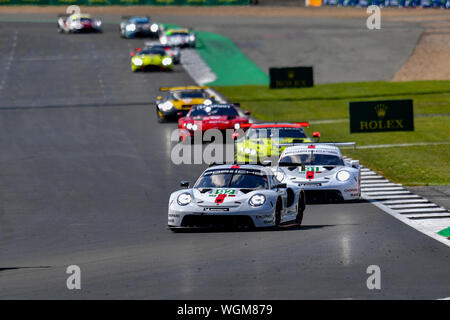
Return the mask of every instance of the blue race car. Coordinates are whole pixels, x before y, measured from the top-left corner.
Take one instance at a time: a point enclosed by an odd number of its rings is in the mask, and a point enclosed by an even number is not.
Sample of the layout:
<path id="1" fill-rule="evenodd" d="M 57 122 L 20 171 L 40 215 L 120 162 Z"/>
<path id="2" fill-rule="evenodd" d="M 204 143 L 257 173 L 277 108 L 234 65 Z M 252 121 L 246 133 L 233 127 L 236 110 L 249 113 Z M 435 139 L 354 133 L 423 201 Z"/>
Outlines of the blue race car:
<path id="1" fill-rule="evenodd" d="M 149 17 L 122 17 L 122 21 L 120 24 L 120 33 L 121 37 L 127 38 L 144 37 L 148 37 L 159 38 L 160 32 L 160 28 L 159 24 L 152 22 Z"/>

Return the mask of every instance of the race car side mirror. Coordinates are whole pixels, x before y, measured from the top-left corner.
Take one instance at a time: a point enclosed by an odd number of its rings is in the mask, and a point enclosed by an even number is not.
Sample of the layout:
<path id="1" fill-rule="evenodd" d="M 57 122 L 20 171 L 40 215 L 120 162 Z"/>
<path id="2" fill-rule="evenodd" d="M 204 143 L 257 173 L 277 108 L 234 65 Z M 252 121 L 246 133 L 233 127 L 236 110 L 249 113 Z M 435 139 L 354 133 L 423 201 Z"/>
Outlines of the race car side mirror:
<path id="1" fill-rule="evenodd" d="M 180 187 L 184 188 L 188 188 L 189 186 L 189 182 L 187 181 L 181 181 L 180 183 Z"/>
<path id="2" fill-rule="evenodd" d="M 232 139 L 235 140 L 239 138 L 239 132 L 234 132 L 232 135 Z"/>
<path id="3" fill-rule="evenodd" d="M 283 189 L 287 188 L 287 184 L 285 183 L 279 183 L 281 184 L 277 184 L 276 187 L 278 189 Z"/>
<path id="4" fill-rule="evenodd" d="M 163 99 L 162 96 L 157 96 L 156 100 L 157 99 L 158 100 L 162 100 Z"/>
<path id="5" fill-rule="evenodd" d="M 246 110 L 244 112 L 245 115 L 249 115 L 252 113 L 250 111 Z"/>
<path id="6" fill-rule="evenodd" d="M 351 161 L 350 162 L 351 166 L 354 168 L 358 168 L 360 163 L 359 160 L 353 160 Z"/>
<path id="7" fill-rule="evenodd" d="M 136 48 L 135 49 L 136 52 L 140 52 L 141 50 L 142 49 L 138 47 Z"/>
<path id="8" fill-rule="evenodd" d="M 133 52 L 132 52 L 130 53 L 130 57 L 132 57 L 136 54 Z"/>

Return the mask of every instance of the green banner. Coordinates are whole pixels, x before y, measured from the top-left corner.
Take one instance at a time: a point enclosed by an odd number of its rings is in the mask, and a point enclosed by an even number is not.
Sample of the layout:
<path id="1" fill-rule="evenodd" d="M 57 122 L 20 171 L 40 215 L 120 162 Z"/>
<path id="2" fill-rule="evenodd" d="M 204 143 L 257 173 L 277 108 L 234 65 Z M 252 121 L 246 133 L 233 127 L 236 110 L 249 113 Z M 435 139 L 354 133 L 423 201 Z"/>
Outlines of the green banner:
<path id="1" fill-rule="evenodd" d="M 149 5 L 164 6 L 169 5 L 192 6 L 207 6 L 230 5 L 249 5 L 251 0 L 0 0 L 0 5 L 71 5 L 85 5 L 89 6 L 114 5 Z"/>

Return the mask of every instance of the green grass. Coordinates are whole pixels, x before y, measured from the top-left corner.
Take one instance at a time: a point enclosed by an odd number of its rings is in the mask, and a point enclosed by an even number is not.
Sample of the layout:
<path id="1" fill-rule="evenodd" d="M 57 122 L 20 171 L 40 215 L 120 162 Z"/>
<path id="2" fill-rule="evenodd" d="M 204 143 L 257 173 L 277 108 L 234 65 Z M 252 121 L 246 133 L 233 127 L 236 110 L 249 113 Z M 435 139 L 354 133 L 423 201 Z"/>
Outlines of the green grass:
<path id="1" fill-rule="evenodd" d="M 346 83 L 318 85 L 312 88 L 296 89 L 270 89 L 266 86 L 250 86 L 218 87 L 219 91 L 228 97 L 231 101 L 240 102 L 243 108 L 250 110 L 255 117 L 263 121 L 309 121 L 331 119 L 342 119 L 340 122 L 324 124 L 312 124 L 307 130 L 310 135 L 314 131 L 320 131 L 323 141 L 355 141 L 358 146 L 368 145 L 425 142 L 450 142 L 450 81 L 418 81 L 397 83 L 382 82 Z M 360 160 L 364 164 L 394 181 L 409 185 L 450 185 L 450 145 L 433 145 L 431 146 L 387 148 L 371 149 L 344 149 L 344 154 Z M 413 99 L 415 116 L 415 132 L 394 132 L 350 134 L 348 118 L 348 101 L 386 100 L 389 99 Z"/>
<path id="2" fill-rule="evenodd" d="M 248 107 L 258 119 L 265 121 L 286 121 L 294 119 L 301 120 L 333 119 L 348 118 L 348 101 L 402 99 L 414 99 L 414 114 L 450 113 L 450 81 L 418 81 L 416 82 L 400 82 L 396 83 L 380 82 L 345 83 L 318 85 L 312 88 L 294 89 L 270 89 L 266 86 L 241 86 L 219 87 L 217 88 L 231 100 L 240 102 L 244 107 Z"/>

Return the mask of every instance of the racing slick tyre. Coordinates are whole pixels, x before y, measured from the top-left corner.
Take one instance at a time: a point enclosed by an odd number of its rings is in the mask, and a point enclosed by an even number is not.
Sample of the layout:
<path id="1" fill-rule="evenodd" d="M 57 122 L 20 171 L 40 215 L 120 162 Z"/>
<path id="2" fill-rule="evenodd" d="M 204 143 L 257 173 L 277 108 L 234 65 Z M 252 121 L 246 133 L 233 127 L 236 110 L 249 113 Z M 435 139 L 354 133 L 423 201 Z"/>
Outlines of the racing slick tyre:
<path id="1" fill-rule="evenodd" d="M 303 218 L 304 211 L 306 206 L 305 203 L 306 203 L 305 199 L 305 195 L 303 191 L 301 193 L 301 197 L 299 200 L 298 206 L 297 213 L 295 221 L 298 226 L 301 226 Z"/>
<path id="2" fill-rule="evenodd" d="M 162 114 L 158 109 L 157 107 L 156 110 L 156 115 L 158 123 L 165 123 L 166 121 L 166 120 Z"/>
<path id="3" fill-rule="evenodd" d="M 281 199 L 278 199 L 276 206 L 275 213 L 275 228 L 279 228 L 281 222 L 281 218 L 282 204 Z"/>

